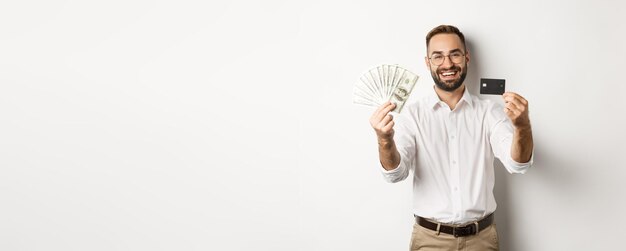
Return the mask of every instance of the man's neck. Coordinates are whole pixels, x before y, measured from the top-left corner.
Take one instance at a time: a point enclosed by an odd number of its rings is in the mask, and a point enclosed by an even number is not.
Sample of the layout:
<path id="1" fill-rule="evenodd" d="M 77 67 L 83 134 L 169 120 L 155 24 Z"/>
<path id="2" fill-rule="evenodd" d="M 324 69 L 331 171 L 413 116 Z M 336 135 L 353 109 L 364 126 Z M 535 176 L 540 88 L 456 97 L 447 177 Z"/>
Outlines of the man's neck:
<path id="1" fill-rule="evenodd" d="M 442 90 L 437 86 L 435 85 L 434 87 L 439 99 L 447 104 L 451 110 L 454 110 L 456 106 L 463 96 L 465 90 L 465 86 L 463 83 L 460 87 L 455 90 L 451 92 L 446 91 Z"/>

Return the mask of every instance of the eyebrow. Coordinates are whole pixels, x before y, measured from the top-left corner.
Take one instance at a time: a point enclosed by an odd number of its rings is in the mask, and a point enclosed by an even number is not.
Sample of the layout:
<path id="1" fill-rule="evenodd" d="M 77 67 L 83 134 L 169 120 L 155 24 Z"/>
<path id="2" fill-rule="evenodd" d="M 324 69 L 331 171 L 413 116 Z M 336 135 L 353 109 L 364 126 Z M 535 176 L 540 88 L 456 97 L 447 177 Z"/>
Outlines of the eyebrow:
<path id="1" fill-rule="evenodd" d="M 462 52 L 462 50 L 458 48 L 456 49 L 450 50 L 449 53 L 460 52 Z M 443 51 L 433 51 L 431 54 L 431 55 L 434 54 L 443 54 Z"/>

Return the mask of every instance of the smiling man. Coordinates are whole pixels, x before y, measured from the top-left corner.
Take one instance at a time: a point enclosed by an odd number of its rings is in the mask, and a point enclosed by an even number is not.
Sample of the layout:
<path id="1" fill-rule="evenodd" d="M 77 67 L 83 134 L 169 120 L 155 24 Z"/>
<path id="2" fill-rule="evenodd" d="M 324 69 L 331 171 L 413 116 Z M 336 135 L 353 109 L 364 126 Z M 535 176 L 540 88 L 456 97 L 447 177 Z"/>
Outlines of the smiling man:
<path id="1" fill-rule="evenodd" d="M 424 98 L 404 107 L 404 112 L 395 119 L 389 113 L 396 106 L 389 102 L 378 108 L 370 118 L 370 123 L 376 133 L 379 146 L 379 156 L 383 175 L 388 182 L 404 181 L 411 173 L 413 178 L 413 210 L 416 221 L 414 225 L 410 250 L 499 250 L 496 227 L 493 221 L 496 204 L 493 192 L 494 182 L 493 158 L 498 158 L 510 173 L 525 173 L 532 163 L 533 142 L 528 110 L 528 101 L 518 94 L 510 92 L 503 94 L 504 105 L 475 97 L 469 93 L 464 81 L 470 61 L 470 53 L 467 49 L 464 36 L 455 26 L 441 25 L 430 31 L 426 36 L 427 54 L 425 61 L 435 83 L 431 93 Z"/>

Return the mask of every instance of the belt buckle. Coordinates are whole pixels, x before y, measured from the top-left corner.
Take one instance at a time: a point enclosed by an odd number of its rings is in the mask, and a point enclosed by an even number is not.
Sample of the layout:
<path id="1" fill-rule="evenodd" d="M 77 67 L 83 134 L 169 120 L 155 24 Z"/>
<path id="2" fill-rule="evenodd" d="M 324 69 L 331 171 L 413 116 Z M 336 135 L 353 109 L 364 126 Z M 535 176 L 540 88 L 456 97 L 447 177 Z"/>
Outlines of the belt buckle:
<path id="1" fill-rule="evenodd" d="M 463 226 L 455 227 L 452 228 L 452 231 L 455 238 L 462 236 L 476 235 L 478 232 L 477 224 L 474 223 Z M 462 231 L 457 231 L 460 230 Z"/>

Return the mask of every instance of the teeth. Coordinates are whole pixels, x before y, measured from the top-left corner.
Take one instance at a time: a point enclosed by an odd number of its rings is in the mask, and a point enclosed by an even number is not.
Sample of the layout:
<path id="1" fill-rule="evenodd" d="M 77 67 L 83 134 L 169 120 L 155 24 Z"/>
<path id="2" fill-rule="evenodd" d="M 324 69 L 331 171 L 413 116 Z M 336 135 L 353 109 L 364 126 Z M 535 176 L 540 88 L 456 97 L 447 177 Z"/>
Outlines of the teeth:
<path id="1" fill-rule="evenodd" d="M 454 72 L 445 72 L 441 74 L 444 76 L 448 76 L 453 75 L 456 73 Z"/>

